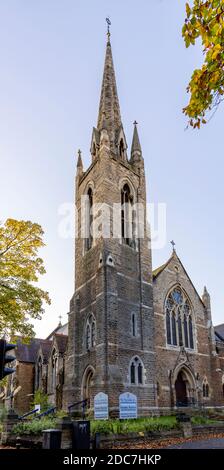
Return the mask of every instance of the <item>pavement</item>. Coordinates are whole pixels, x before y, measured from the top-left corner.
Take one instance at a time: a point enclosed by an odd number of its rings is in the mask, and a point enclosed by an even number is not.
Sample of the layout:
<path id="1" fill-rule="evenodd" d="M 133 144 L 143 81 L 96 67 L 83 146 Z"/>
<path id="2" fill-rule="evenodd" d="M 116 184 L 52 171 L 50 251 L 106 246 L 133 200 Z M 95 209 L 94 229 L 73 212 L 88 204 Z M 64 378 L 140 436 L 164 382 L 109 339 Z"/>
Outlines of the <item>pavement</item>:
<path id="1" fill-rule="evenodd" d="M 189 441 L 185 442 L 171 446 L 170 446 L 166 448 L 173 449 L 224 449 L 224 438 L 216 438 L 212 439 L 213 438 L 205 440 Z"/>

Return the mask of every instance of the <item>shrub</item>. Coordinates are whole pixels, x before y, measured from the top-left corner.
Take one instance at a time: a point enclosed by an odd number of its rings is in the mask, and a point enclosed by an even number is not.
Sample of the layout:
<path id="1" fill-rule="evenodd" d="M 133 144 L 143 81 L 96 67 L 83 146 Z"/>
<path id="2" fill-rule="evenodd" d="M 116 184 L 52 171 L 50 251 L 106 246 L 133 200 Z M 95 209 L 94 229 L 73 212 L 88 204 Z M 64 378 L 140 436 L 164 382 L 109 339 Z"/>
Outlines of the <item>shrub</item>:
<path id="1" fill-rule="evenodd" d="M 1 406 L 0 409 L 0 422 L 1 424 L 4 419 L 6 415 L 7 411 L 5 407 L 3 406 Z"/>
<path id="2" fill-rule="evenodd" d="M 215 419 L 212 419 L 207 416 L 208 417 L 204 416 L 199 416 L 201 415 L 197 416 L 196 416 L 191 419 L 192 424 L 195 425 L 201 425 L 215 423 Z"/>
<path id="3" fill-rule="evenodd" d="M 13 427 L 12 432 L 14 434 L 27 434 L 36 435 L 41 434 L 43 430 L 48 429 L 55 428 L 56 424 L 56 418 L 47 416 L 40 419 L 35 419 L 18 423 Z"/>
<path id="4" fill-rule="evenodd" d="M 31 404 L 31 410 L 33 410 L 35 406 L 39 404 L 40 406 L 41 412 L 47 411 L 51 406 L 48 401 L 48 397 L 42 390 L 38 389 L 34 394 L 34 396 L 33 400 Z"/>
<path id="5" fill-rule="evenodd" d="M 163 430 L 169 430 L 177 428 L 179 426 L 176 420 L 175 416 L 166 416 L 162 417 L 154 417 L 144 418 L 125 420 L 120 420 L 118 419 L 105 421 L 97 420 L 91 422 L 91 430 L 92 434 L 99 432 L 105 434 L 125 434 L 133 432 L 136 433 L 143 432 L 153 432 Z"/>
<path id="6" fill-rule="evenodd" d="M 58 410 L 54 415 L 56 418 L 61 419 L 59 418 L 63 418 L 69 415 L 68 414 L 66 411 L 62 410 Z"/>

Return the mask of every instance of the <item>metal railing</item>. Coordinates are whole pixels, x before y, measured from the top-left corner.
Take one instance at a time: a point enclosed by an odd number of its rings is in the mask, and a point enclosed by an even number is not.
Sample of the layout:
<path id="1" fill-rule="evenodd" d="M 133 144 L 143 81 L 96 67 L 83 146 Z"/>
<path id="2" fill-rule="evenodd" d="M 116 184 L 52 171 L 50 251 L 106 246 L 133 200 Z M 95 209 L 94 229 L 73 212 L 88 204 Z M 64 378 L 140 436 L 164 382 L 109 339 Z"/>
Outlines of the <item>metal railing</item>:
<path id="1" fill-rule="evenodd" d="M 85 412 L 87 407 L 88 407 L 89 403 L 89 399 L 87 399 L 77 402 L 74 403 L 68 406 L 68 412 L 71 413 L 72 409 L 81 405 L 82 409 L 82 416 L 84 420 L 85 416 Z"/>
<path id="2" fill-rule="evenodd" d="M 29 416 L 33 415 L 33 414 L 37 413 L 38 409 L 34 409 L 34 410 L 28 412 L 18 418 L 20 420 L 22 420 Z"/>
<path id="3" fill-rule="evenodd" d="M 57 409 L 56 407 L 53 407 L 49 409 L 44 412 L 39 414 L 35 416 L 35 419 L 39 419 L 52 413 L 55 413 Z"/>
<path id="4" fill-rule="evenodd" d="M 44 416 L 46 416 L 52 413 L 55 413 L 56 411 L 56 407 L 53 407 L 39 414 L 35 414 L 40 410 L 37 409 L 30 411 L 19 417 L 18 420 L 22 420 L 21 421 L 30 416 L 34 415 L 36 415 L 32 417 L 35 419 L 39 419 Z"/>

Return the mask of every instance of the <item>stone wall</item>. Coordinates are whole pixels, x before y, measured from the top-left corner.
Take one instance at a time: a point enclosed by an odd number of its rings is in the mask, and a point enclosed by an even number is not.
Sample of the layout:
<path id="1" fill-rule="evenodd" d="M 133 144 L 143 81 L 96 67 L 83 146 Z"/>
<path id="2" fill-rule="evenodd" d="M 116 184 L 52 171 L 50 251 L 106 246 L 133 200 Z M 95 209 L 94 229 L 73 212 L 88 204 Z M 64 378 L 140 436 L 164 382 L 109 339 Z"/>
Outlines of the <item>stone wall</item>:
<path id="1" fill-rule="evenodd" d="M 24 414 L 31 409 L 31 404 L 33 400 L 34 388 L 35 373 L 35 369 L 34 364 L 30 363 L 21 362 L 17 362 L 16 369 L 16 384 L 17 388 L 19 385 L 23 388 L 14 396 L 14 408 L 16 412 L 20 415 Z"/>

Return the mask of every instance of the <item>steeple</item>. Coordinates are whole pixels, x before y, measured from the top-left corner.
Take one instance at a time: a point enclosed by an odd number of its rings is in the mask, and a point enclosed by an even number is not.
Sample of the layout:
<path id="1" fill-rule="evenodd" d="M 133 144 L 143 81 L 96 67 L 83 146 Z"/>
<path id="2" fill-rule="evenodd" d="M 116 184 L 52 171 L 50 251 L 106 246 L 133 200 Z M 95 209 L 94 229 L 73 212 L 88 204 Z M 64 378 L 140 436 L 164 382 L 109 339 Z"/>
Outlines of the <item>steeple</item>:
<path id="1" fill-rule="evenodd" d="M 137 162 L 142 159 L 142 151 L 139 138 L 137 127 L 137 123 L 135 120 L 134 125 L 134 127 L 132 143 L 131 152 L 131 161 L 133 162 Z"/>
<path id="2" fill-rule="evenodd" d="M 137 123 L 135 120 L 134 124 L 134 128 L 132 144 L 131 151 L 131 155 L 135 153 L 136 151 L 140 153 L 142 152 L 142 151 L 139 138 L 137 127 Z"/>
<path id="3" fill-rule="evenodd" d="M 211 303 L 210 296 L 207 290 L 206 286 L 205 285 L 202 297 L 203 302 L 206 308 L 210 315 L 211 317 Z"/>
<path id="4" fill-rule="evenodd" d="M 76 175 L 79 179 L 80 175 L 81 177 L 83 173 L 83 165 L 82 160 L 81 151 L 79 148 L 78 152 L 77 167 L 77 171 Z"/>
<path id="5" fill-rule="evenodd" d="M 79 148 L 78 153 L 77 167 L 79 167 L 83 168 L 83 166 L 81 154 L 81 150 Z"/>
<path id="6" fill-rule="evenodd" d="M 112 151 L 116 152 L 116 139 L 119 131 L 122 127 L 119 102 L 117 90 L 115 74 L 113 62 L 112 51 L 110 40 L 110 34 L 109 32 L 107 42 L 103 78 L 102 82 L 100 103 L 99 107 L 98 122 L 97 127 L 100 132 L 106 126 L 108 133 Z"/>

